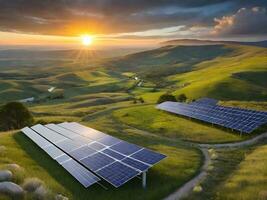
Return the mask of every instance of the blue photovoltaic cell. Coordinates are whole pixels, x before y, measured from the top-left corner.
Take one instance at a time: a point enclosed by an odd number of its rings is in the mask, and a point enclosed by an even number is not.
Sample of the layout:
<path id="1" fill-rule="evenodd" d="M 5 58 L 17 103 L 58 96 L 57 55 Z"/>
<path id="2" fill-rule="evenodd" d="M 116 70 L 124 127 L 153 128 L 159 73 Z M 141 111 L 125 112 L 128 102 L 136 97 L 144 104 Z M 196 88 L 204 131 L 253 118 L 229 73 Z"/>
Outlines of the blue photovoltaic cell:
<path id="1" fill-rule="evenodd" d="M 100 179 L 89 171 L 59 149 L 56 146 L 45 139 L 36 132 L 31 129 L 27 127 L 26 127 L 21 130 L 21 131 L 31 139 L 40 147 L 44 147 L 43 150 L 47 153 L 53 158 L 62 166 L 77 180 L 85 187 L 88 187 L 93 184 L 100 180 Z M 45 147 L 42 145 L 45 144 Z"/>
<path id="2" fill-rule="evenodd" d="M 249 110 L 247 109 L 236 108 L 232 107 L 228 107 L 217 105 L 213 103 L 209 100 L 210 101 L 204 100 L 206 101 L 197 101 L 193 103 L 189 104 L 174 102 L 165 102 L 158 105 L 157 108 L 166 111 L 188 117 L 196 119 L 210 123 L 218 125 L 238 131 L 246 133 L 249 133 L 253 131 L 263 124 L 267 123 L 267 112 Z"/>
<path id="3" fill-rule="evenodd" d="M 67 161 L 63 163 L 62 162 L 62 166 L 86 188 L 95 183 L 99 181 L 100 179 L 94 175 L 85 168 L 72 159 Z"/>
<path id="4" fill-rule="evenodd" d="M 46 127 L 66 137 L 71 138 L 75 138 L 73 137 L 77 136 L 77 133 L 72 132 L 72 131 L 65 129 L 64 128 L 54 124 L 47 124 Z"/>
<path id="5" fill-rule="evenodd" d="M 113 185 L 113 186 L 118 187 L 122 185 L 139 174 L 139 172 L 117 161 L 110 165 L 98 171 L 97 172 L 98 175 L 102 177 L 107 181 Z"/>
<path id="6" fill-rule="evenodd" d="M 107 146 L 111 146 L 121 141 L 121 140 L 118 139 L 111 136 L 106 136 L 97 141 Z"/>
<path id="7" fill-rule="evenodd" d="M 43 149 L 43 148 L 51 145 L 51 143 L 49 142 L 41 136 L 34 131 L 28 127 L 26 127 L 21 130 L 27 137 L 28 137 L 33 141 L 40 147 Z"/>
<path id="8" fill-rule="evenodd" d="M 67 138 L 53 131 L 42 125 L 38 124 L 36 125 L 31 127 L 32 129 L 42 136 L 48 139 L 49 139 L 50 142 L 55 143 L 63 140 Z"/>
<path id="9" fill-rule="evenodd" d="M 118 160 L 121 160 L 125 158 L 126 157 L 109 149 L 105 149 L 104 151 L 103 149 L 103 153 L 104 153 Z"/>
<path id="10" fill-rule="evenodd" d="M 144 171 L 146 171 L 150 166 L 138 161 L 131 158 L 126 158 L 121 161 L 124 163 L 125 163 L 130 166 L 134 168 L 138 169 L 143 172 Z"/>
<path id="11" fill-rule="evenodd" d="M 82 146 L 88 144 L 92 142 L 93 141 L 89 139 L 89 138 L 78 135 L 76 137 L 72 138 L 73 141 L 78 143 L 82 145 Z"/>
<path id="12" fill-rule="evenodd" d="M 121 142 L 109 148 L 125 155 L 129 155 L 132 154 L 137 151 L 141 149 L 142 148 L 138 146 L 124 141 L 122 142 Z"/>
<path id="13" fill-rule="evenodd" d="M 81 160 L 81 164 L 82 163 L 91 170 L 94 171 L 95 171 L 115 161 L 115 160 L 101 153 L 97 153 L 95 154 L 94 154 Z"/>
<path id="14" fill-rule="evenodd" d="M 84 147 L 81 147 L 75 150 L 70 152 L 69 154 L 77 160 L 80 160 L 89 156 L 92 154 L 97 152 L 97 151 L 87 146 L 82 146 Z"/>
<path id="15" fill-rule="evenodd" d="M 60 142 L 56 143 L 56 147 L 57 146 L 63 150 L 68 153 L 69 152 L 74 150 L 75 149 L 79 148 L 81 145 L 77 143 L 76 143 L 73 141 L 69 139 L 65 139 L 67 140 L 64 140 Z"/>
<path id="16" fill-rule="evenodd" d="M 75 122 L 70 122 L 72 123 L 66 123 L 58 124 L 62 127 L 72 131 L 80 135 L 90 138 L 92 140 L 97 140 L 107 135 L 103 133 L 94 129 L 87 127 Z"/>
<path id="17" fill-rule="evenodd" d="M 55 158 L 56 161 L 60 164 L 64 162 L 66 162 L 66 161 L 71 159 L 71 157 L 67 156 L 69 155 L 64 154 L 60 156 Z"/>
<path id="18" fill-rule="evenodd" d="M 92 143 L 88 145 L 89 147 L 94 149 L 98 151 L 99 151 L 105 148 L 105 146 L 99 143 L 93 142 L 95 143 Z"/>
<path id="19" fill-rule="evenodd" d="M 61 156 L 65 153 L 63 152 L 55 146 L 54 145 L 50 145 L 50 146 L 45 147 L 43 150 L 48 154 L 54 159 L 57 157 Z"/>
<path id="20" fill-rule="evenodd" d="M 137 153 L 146 149 L 105 134 L 99 131 L 84 126 L 77 123 L 63 123 L 59 125 L 51 124 L 45 125 L 47 126 L 37 125 L 33 126 L 36 132 L 31 137 L 41 145 L 44 144 L 44 150 L 60 164 L 66 169 L 78 180 L 85 186 L 86 186 L 92 182 L 83 178 L 88 175 L 81 173 L 82 169 L 89 170 L 102 177 L 116 187 L 120 186 L 137 175 L 151 167 L 150 162 L 157 162 L 166 156 L 158 157 L 154 156 L 158 153 L 146 150 L 150 152 L 143 155 Z M 80 172 L 76 170 L 81 167 Z M 80 167 L 75 167 L 77 163 Z M 30 135 L 29 130 L 26 134 Z"/>
<path id="21" fill-rule="evenodd" d="M 141 161 L 145 163 L 147 163 L 151 165 L 155 164 L 166 157 L 165 155 L 161 154 L 158 153 L 147 149 L 141 149 L 143 150 L 139 151 L 131 156 L 131 157 Z"/>

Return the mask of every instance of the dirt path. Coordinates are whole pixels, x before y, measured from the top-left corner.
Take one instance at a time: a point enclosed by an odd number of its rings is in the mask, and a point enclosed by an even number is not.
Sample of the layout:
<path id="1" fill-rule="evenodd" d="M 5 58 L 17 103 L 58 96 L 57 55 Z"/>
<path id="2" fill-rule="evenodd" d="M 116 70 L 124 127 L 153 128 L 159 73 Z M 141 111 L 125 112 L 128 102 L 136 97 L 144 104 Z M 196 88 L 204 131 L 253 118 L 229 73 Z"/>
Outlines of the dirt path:
<path id="1" fill-rule="evenodd" d="M 201 172 L 196 176 L 181 187 L 173 193 L 164 199 L 165 200 L 175 200 L 180 199 L 183 197 L 187 196 L 198 183 L 202 180 L 208 175 L 207 172 L 206 172 L 211 159 L 209 155 L 208 150 L 204 148 L 200 148 L 205 158 L 204 161 L 204 163 L 201 169 Z"/>
<path id="2" fill-rule="evenodd" d="M 262 139 L 267 138 L 267 132 L 265 133 L 264 133 L 255 137 L 244 141 L 231 143 L 219 144 L 199 144 L 200 147 L 205 148 L 238 148 L 251 145 L 255 144 Z"/>
<path id="3" fill-rule="evenodd" d="M 248 140 L 239 142 L 220 144 L 200 144 L 198 145 L 203 154 L 205 158 L 204 164 L 203 165 L 199 174 L 185 184 L 176 191 L 164 199 L 167 200 L 178 200 L 189 195 L 189 194 L 195 186 L 199 184 L 208 174 L 207 173 L 207 168 L 209 164 L 211 159 L 210 157 L 207 149 L 212 148 L 214 149 L 219 148 L 239 148 L 255 144 L 261 140 L 262 139 L 267 138 L 267 132 L 262 134 Z"/>

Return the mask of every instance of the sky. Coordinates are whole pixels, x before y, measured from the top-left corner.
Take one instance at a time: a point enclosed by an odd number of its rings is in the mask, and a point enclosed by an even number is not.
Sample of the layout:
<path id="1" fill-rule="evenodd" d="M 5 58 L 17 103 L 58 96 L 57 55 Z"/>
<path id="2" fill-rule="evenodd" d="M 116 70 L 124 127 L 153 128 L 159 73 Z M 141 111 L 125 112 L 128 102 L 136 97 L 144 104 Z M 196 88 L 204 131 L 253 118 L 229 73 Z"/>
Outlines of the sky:
<path id="1" fill-rule="evenodd" d="M 223 40 L 255 41 L 267 39 L 267 0 L 0 0 L 0 45 L 67 45 L 80 44 L 80 36 L 86 34 L 94 36 L 94 46 L 117 45 L 130 45 L 134 46 L 143 45 L 151 45 L 163 41 L 175 39 L 200 39 Z"/>

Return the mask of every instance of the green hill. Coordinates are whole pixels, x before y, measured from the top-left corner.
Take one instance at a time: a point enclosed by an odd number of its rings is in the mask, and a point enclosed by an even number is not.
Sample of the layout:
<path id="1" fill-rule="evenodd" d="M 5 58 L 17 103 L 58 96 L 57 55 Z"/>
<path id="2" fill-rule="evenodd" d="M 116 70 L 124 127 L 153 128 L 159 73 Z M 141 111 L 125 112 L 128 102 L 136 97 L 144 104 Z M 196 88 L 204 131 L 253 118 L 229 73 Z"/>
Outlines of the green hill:
<path id="1" fill-rule="evenodd" d="M 127 56 L 118 60 L 113 61 L 112 65 L 114 69 L 126 72 L 134 72 L 145 80 L 147 80 L 159 85 L 163 82 L 166 90 L 170 90 L 176 94 L 184 93 L 192 99 L 203 97 L 210 97 L 225 100 L 257 100 L 262 101 L 267 99 L 266 77 L 267 69 L 267 49 L 259 47 L 236 45 L 208 45 L 206 46 L 167 46 L 155 50 L 143 52 Z"/>

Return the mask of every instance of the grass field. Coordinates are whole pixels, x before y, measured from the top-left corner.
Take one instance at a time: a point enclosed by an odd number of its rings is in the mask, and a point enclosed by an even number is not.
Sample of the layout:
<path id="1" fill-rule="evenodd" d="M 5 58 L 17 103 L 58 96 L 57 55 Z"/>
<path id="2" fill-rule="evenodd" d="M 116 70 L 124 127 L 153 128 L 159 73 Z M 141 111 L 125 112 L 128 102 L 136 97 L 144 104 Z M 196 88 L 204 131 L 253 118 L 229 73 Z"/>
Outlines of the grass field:
<path id="1" fill-rule="evenodd" d="M 267 111 L 267 92 L 266 85 L 267 59 L 267 50 L 263 48 L 235 45 L 197 46 L 170 46 L 117 58 L 88 63 L 74 62 L 70 60 L 63 60 L 25 61 L 21 62 L 9 61 L 0 63 L 0 104 L 10 101 L 26 98 L 33 96 L 40 100 L 31 104 L 26 104 L 35 117 L 36 123 L 44 123 L 70 121 L 75 121 L 79 122 L 120 138 L 155 150 L 168 155 L 166 159 L 150 170 L 148 174 L 148 189 L 142 190 L 140 179 L 134 179 L 119 189 L 115 189 L 108 184 L 104 183 L 109 189 L 107 191 L 96 185 L 87 189 L 82 188 L 77 182 L 27 138 L 19 133 L 0 133 L 0 146 L 4 145 L 8 148 L 0 158 L 0 168 L 4 168 L 6 163 L 16 163 L 22 166 L 25 171 L 15 176 L 15 182 L 21 184 L 26 177 L 37 177 L 43 180 L 52 193 L 61 193 L 73 199 L 136 199 L 161 199 L 171 193 L 197 173 L 200 169 L 203 159 L 198 150 L 188 146 L 184 141 L 203 143 L 222 143 L 240 141 L 251 137 L 242 137 L 238 134 L 200 122 L 181 117 L 157 110 L 155 106 L 159 96 L 167 92 L 177 95 L 184 93 L 190 100 L 202 97 L 210 97 L 217 98 L 223 105 L 240 107 Z M 214 166 L 215 170 L 210 172 L 208 181 L 203 186 L 205 194 L 192 194 L 188 199 L 211 199 L 215 197 L 233 199 L 238 191 L 242 200 L 244 194 L 253 199 L 257 199 L 260 195 L 264 195 L 264 189 L 258 184 L 265 183 L 260 177 L 265 177 L 265 160 L 259 158 L 267 151 L 265 146 L 258 147 L 250 154 L 250 149 L 244 149 L 218 152 L 219 157 Z M 53 99 L 47 91 L 51 86 L 56 87 L 56 91 L 63 94 L 63 98 Z M 252 172 L 254 160 L 259 168 L 255 178 Z M 144 104 L 137 100 L 141 97 L 145 100 Z M 217 186 L 223 187 L 222 193 Z M 258 185 L 252 181 L 253 179 L 257 180 Z M 267 130 L 261 128 L 260 133 Z M 138 85 L 141 79 L 142 84 Z"/>
<path id="2" fill-rule="evenodd" d="M 228 179 L 224 181 L 224 182 L 221 186 L 221 191 L 218 196 L 218 199 L 240 199 L 244 200 L 257 199 L 267 199 L 267 192 L 266 188 L 267 180 L 267 158 L 266 160 L 267 145 L 262 145 L 253 150 L 250 154 L 248 154 L 238 167 L 236 171 L 234 171 Z"/>
<path id="3" fill-rule="evenodd" d="M 36 177 L 44 181 L 45 184 L 51 192 L 55 194 L 58 193 L 66 195 L 72 199 L 88 199 L 88 197 L 95 199 L 160 199 L 174 190 L 180 185 L 194 175 L 198 170 L 201 164 L 201 158 L 200 153 L 196 150 L 186 148 L 174 143 L 168 144 L 168 142 L 156 140 L 156 138 L 151 141 L 151 139 L 145 136 L 135 135 L 133 132 L 128 135 L 124 135 L 123 139 L 130 138 L 132 142 L 142 141 L 140 144 L 161 152 L 167 155 L 169 157 L 163 161 L 148 172 L 147 190 L 142 189 L 141 180 L 136 178 L 117 190 L 106 183 L 101 183 L 108 187 L 108 190 L 102 189 L 99 185 L 95 185 L 87 189 L 84 188 L 54 161 L 24 135 L 20 133 L 2 133 L 0 136 L 0 145 L 6 146 L 7 148 L 3 155 L 0 158 L 0 168 L 5 168 L 5 164 L 16 163 L 24 168 L 24 172 L 16 175 L 15 181 L 20 185 L 25 177 Z"/>
<path id="4" fill-rule="evenodd" d="M 121 109 L 114 112 L 114 115 L 118 120 L 131 126 L 137 127 L 165 137 L 181 139 L 191 141 L 203 143 L 216 143 L 231 142 L 246 139 L 237 134 L 232 133 L 206 125 L 204 125 L 194 121 L 174 115 L 156 109 L 154 105 L 148 106 L 143 106 Z"/>

